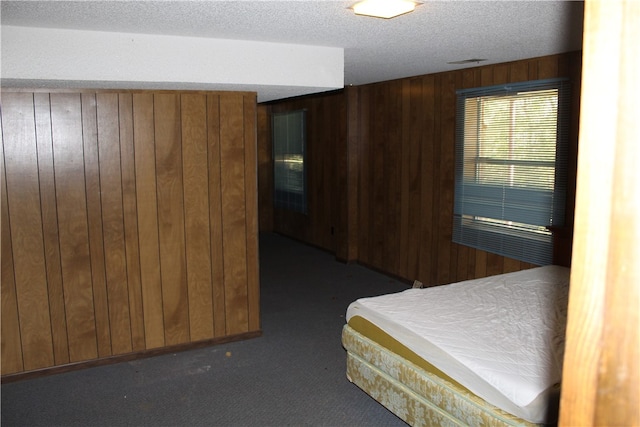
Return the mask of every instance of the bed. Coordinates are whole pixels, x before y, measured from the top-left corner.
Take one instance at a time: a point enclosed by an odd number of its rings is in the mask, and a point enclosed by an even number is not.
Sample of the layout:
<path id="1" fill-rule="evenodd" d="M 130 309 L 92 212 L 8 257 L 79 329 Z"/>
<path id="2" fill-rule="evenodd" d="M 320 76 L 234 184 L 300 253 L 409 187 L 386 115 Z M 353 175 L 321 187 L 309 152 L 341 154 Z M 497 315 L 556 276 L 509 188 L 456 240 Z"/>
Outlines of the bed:
<path id="1" fill-rule="evenodd" d="M 358 299 L 349 305 L 342 334 L 342 343 L 347 352 L 347 378 L 410 425 L 419 426 L 525 426 L 554 424 L 558 413 L 569 283 L 569 268 L 557 266 L 545 266 L 532 269 L 423 289 L 410 289 L 392 294 Z"/>

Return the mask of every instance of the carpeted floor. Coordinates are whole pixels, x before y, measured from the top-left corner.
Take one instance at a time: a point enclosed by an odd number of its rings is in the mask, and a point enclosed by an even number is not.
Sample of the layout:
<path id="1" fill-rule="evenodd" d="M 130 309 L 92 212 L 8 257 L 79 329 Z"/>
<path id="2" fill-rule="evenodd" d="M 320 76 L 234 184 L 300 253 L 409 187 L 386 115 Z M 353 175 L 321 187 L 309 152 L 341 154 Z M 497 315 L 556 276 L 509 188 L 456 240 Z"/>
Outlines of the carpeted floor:
<path id="1" fill-rule="evenodd" d="M 263 336 L 249 340 L 34 379 L 5 384 L 1 388 L 1 423 L 2 427 L 17 426 L 403 426 L 407 425 L 348 381 L 345 376 L 345 352 L 341 345 L 340 336 L 347 305 L 356 298 L 403 290 L 407 285 L 358 265 L 337 263 L 332 255 L 275 234 L 262 234 L 260 238 L 261 300 Z"/>

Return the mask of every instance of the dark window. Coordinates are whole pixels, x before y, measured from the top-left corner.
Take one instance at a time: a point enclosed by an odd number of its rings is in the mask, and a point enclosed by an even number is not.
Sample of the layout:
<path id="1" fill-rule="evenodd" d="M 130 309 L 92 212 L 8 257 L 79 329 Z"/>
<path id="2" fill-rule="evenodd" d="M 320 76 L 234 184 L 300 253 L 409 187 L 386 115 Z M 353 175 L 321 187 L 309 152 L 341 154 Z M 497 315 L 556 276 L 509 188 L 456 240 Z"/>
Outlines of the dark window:
<path id="1" fill-rule="evenodd" d="M 305 157 L 306 147 L 306 110 L 300 110 L 291 112 L 277 113 L 272 114 L 272 131 L 274 174 L 274 204 L 276 208 L 286 209 L 307 214 Z"/>

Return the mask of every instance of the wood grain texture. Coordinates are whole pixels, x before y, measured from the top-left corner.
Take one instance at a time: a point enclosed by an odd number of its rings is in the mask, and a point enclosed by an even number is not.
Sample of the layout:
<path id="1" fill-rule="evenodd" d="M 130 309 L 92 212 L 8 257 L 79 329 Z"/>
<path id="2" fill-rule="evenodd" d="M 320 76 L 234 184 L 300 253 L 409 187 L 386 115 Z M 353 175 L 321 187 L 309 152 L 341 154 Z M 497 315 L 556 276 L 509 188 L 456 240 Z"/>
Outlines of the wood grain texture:
<path id="1" fill-rule="evenodd" d="M 98 353 L 98 357 L 106 357 L 112 355 L 111 342 L 111 333 L 109 321 L 109 305 L 107 293 L 102 212 L 99 159 L 97 129 L 97 109 L 96 94 L 83 94 L 81 95 L 82 105 L 82 125 L 85 171 L 85 179 L 87 214 L 90 253 L 94 310 L 95 314 L 96 334 Z"/>
<path id="2" fill-rule="evenodd" d="M 174 348 L 185 348 L 194 343 L 222 342 L 229 337 L 254 336 L 260 329 L 259 304 L 256 120 L 256 94 L 247 93 L 201 92 L 92 91 L 16 92 L 2 90 L 2 111 L 2 225 L 2 376 L 62 365 L 68 366 Z"/>
<path id="3" fill-rule="evenodd" d="M 272 153 L 271 144 L 257 144 L 258 156 L 258 176 L 259 188 L 262 190 L 258 193 L 259 213 L 259 230 L 269 232 L 273 231 L 273 195 Z M 271 133 L 270 112 L 270 108 L 265 105 L 257 105 L 257 141 L 269 141 Z"/>
<path id="4" fill-rule="evenodd" d="M 106 279 L 112 349 L 113 354 L 121 354 L 131 352 L 132 348 L 129 298 L 125 244 L 122 187 L 122 173 L 120 159 L 120 128 L 118 106 L 118 94 L 114 93 L 97 95 L 97 120 L 99 165 L 101 192 L 101 198 Z"/>
<path id="5" fill-rule="evenodd" d="M 221 170 L 220 96 L 210 95 L 207 98 L 207 108 L 209 112 L 207 119 L 209 155 L 209 190 L 211 249 L 212 283 L 214 323 L 214 333 L 216 337 L 225 335 L 227 319 L 226 312 L 226 293 L 224 263 L 223 226 Z"/>
<path id="6" fill-rule="evenodd" d="M 389 231 L 385 244 L 385 251 L 390 256 L 383 258 L 383 267 L 385 271 L 398 271 L 401 249 L 399 244 L 400 232 L 399 228 L 400 218 L 400 178 L 402 168 L 396 169 L 401 164 L 402 142 L 401 138 L 402 132 L 401 81 L 394 81 L 389 83 L 388 95 L 389 101 L 386 110 L 390 125 L 387 130 L 386 141 L 382 142 L 385 150 L 384 175 L 384 198 L 387 208 L 384 212 L 384 228 Z"/>
<path id="7" fill-rule="evenodd" d="M 640 426 L 640 338 L 640 253 L 637 242 L 640 237 L 640 203 L 638 163 L 640 159 L 640 126 L 637 119 L 637 99 L 640 89 L 637 77 L 640 72 L 640 52 L 637 41 L 640 36 L 640 4 L 633 2 L 607 2 L 594 1 L 585 3 L 584 61 L 580 139 L 573 256 L 560 417 L 559 426 Z M 602 91 L 602 81 L 611 82 L 606 90 Z"/>
<path id="8" fill-rule="evenodd" d="M 17 300 L 24 369 L 36 369 L 54 364 L 54 358 L 49 316 L 49 302 L 43 240 L 40 195 L 39 190 L 37 149 L 34 116 L 33 95 L 28 93 L 4 96 L 2 100 L 3 111 L 2 122 L 6 181 L 11 243 L 15 281 L 15 293 Z"/>
<path id="9" fill-rule="evenodd" d="M 213 306 L 212 301 L 209 211 L 207 122 L 206 95 L 190 95 L 184 94 L 181 99 L 182 129 L 184 193 L 185 209 L 185 225 L 187 276 L 189 303 L 189 326 L 192 340 L 202 340 L 214 337 Z"/>
<path id="10" fill-rule="evenodd" d="M 369 125 L 372 129 L 371 135 L 372 141 L 369 159 L 364 160 L 371 162 L 372 166 L 369 171 L 369 179 L 371 196 L 369 209 L 371 210 L 370 219 L 370 233 L 372 240 L 369 252 L 369 258 L 372 265 L 384 270 L 384 262 L 386 261 L 385 244 L 393 235 L 385 231 L 385 217 L 388 209 L 394 209 L 389 205 L 396 201 L 386 200 L 386 189 L 385 182 L 390 169 L 386 160 L 392 147 L 388 137 L 388 128 L 391 124 L 386 120 L 379 119 L 386 116 L 386 108 L 389 86 L 385 84 L 374 85 L 372 96 L 373 106 Z"/>
<path id="11" fill-rule="evenodd" d="M 437 270 L 434 266 L 434 240 L 435 231 L 432 225 L 435 217 L 437 217 L 437 211 L 434 204 L 436 195 L 434 182 L 435 176 L 433 172 L 437 163 L 435 154 L 437 145 L 432 142 L 436 127 L 436 113 L 435 94 L 438 81 L 435 76 L 427 76 L 422 79 L 422 99 L 420 103 L 425 106 L 423 111 L 424 123 L 422 130 L 421 157 L 419 173 L 421 177 L 421 188 L 419 197 L 413 200 L 413 209 L 417 209 L 420 213 L 420 246 L 417 254 L 418 274 L 415 278 L 427 284 L 434 283 L 433 276 Z"/>
<path id="12" fill-rule="evenodd" d="M 422 89 L 422 79 L 416 78 L 408 82 L 408 94 L 405 98 L 409 104 L 402 107 L 407 108 L 410 113 L 406 115 L 407 119 L 403 127 L 408 138 L 403 144 L 404 148 L 403 163 L 405 165 L 402 182 L 408 183 L 403 188 L 404 199 L 402 205 L 405 211 L 405 215 L 401 220 L 401 246 L 405 252 L 403 256 L 405 268 L 402 277 L 418 277 L 419 273 L 418 257 L 410 255 L 419 253 L 421 235 L 420 230 L 421 221 L 420 206 L 415 206 L 413 200 L 420 195 L 422 186 L 421 171 L 422 154 L 424 105 L 421 101 Z"/>
<path id="13" fill-rule="evenodd" d="M 256 171 L 258 167 L 257 158 L 257 135 L 255 126 L 246 126 L 246 123 L 256 123 L 256 95 L 244 95 L 243 100 L 244 145 L 245 151 L 244 157 L 245 165 L 244 173 L 245 179 L 245 186 L 246 232 L 247 280 L 248 331 L 259 330 L 261 325 L 260 316 L 260 290 L 259 267 L 259 245 L 258 238 L 259 228 L 258 219 L 253 212 L 258 212 L 258 187 Z"/>
<path id="14" fill-rule="evenodd" d="M 357 91 L 353 88 L 347 88 L 347 97 L 346 101 L 347 115 L 346 130 L 347 128 L 346 152 L 347 158 L 345 164 L 346 169 L 345 173 L 346 177 L 346 190 L 343 194 L 346 199 L 343 203 L 345 211 L 343 219 L 346 223 L 339 223 L 337 227 L 347 227 L 342 237 L 346 242 L 337 241 L 337 247 L 345 247 L 345 252 L 342 257 L 346 262 L 352 262 L 358 260 L 358 245 L 359 225 L 357 216 L 358 212 L 359 191 L 358 178 L 360 128 L 358 125 L 358 114 L 360 99 Z"/>
<path id="15" fill-rule="evenodd" d="M 186 270 L 184 224 L 184 205 L 182 167 L 182 153 L 180 99 L 179 94 L 155 94 L 154 101 L 155 148 L 159 236 L 165 343 L 171 346 L 189 341 L 188 287 L 186 277 Z"/>
<path id="16" fill-rule="evenodd" d="M 227 334 L 241 333 L 248 331 L 248 289 L 246 239 L 246 200 L 244 195 L 245 183 L 245 157 L 243 121 L 243 97 L 240 95 L 220 97 L 220 156 L 222 160 L 220 164 L 222 213 L 222 237 L 224 256 L 223 261 L 225 297 L 226 329 Z"/>
<path id="17" fill-rule="evenodd" d="M 72 362 L 97 358 L 97 344 L 95 314 L 93 295 L 87 213 L 87 205 L 83 151 L 83 136 L 81 106 L 81 98 L 79 94 L 67 94 L 58 93 L 50 95 L 51 103 L 51 114 L 57 206 L 66 316 L 68 326 L 69 355 Z"/>
<path id="18" fill-rule="evenodd" d="M 2 336 L 0 358 L 1 367 L 0 371 L 2 375 L 15 373 L 23 370 L 22 349 L 19 320 L 19 316 L 15 284 L 15 278 L 8 206 L 4 154 L 4 139 L 0 153 L 0 177 L 1 181 L 0 220 L 0 232 L 3 237 L 0 248 L 2 252 L 0 274 L 1 311 L 0 316 L 1 328 L 0 332 Z M 0 136 L 2 129 L 0 122 Z"/>
<path id="19" fill-rule="evenodd" d="M 357 172 L 359 189 L 358 194 L 358 210 L 356 213 L 358 224 L 358 254 L 359 252 L 358 260 L 363 263 L 367 262 L 369 255 L 369 221 L 370 223 L 368 204 L 369 206 L 369 192 L 359 190 L 364 187 L 365 180 L 369 175 L 370 166 L 368 161 L 364 161 L 368 158 L 370 150 L 370 143 L 368 121 L 368 109 L 364 108 L 370 103 L 370 92 L 367 87 L 358 90 L 359 95 L 358 126 L 359 137 L 357 154 L 359 159 Z"/>
<path id="20" fill-rule="evenodd" d="M 429 286 L 527 268 L 531 265 L 458 245 L 452 242 L 452 222 L 454 191 L 455 131 L 455 108 L 456 90 L 543 78 L 568 77 L 575 89 L 580 87 L 581 52 L 563 54 L 422 76 L 349 88 L 341 94 L 323 94 L 272 103 L 269 107 L 271 112 L 305 109 L 311 127 L 307 164 L 310 172 L 309 213 L 305 217 L 275 210 L 273 230 L 334 252 L 341 259 L 347 234 L 337 234 L 338 242 L 330 239 L 331 228 L 340 229 L 350 227 L 339 210 L 353 202 L 326 198 L 330 194 L 345 198 L 355 193 L 358 237 L 355 241 L 358 262 L 409 281 L 418 280 Z M 334 174 L 328 175 L 327 163 L 348 166 L 357 176 L 357 191 L 346 191 L 346 180 L 335 180 Z M 579 114 L 579 91 L 574 90 L 572 96 L 570 165 L 575 163 L 577 148 L 577 118 Z M 575 192 L 575 165 L 568 184 L 568 206 L 572 206 Z M 348 150 L 336 150 L 333 141 L 348 141 Z M 566 222 L 571 228 L 573 212 L 567 212 Z M 261 198 L 270 190 L 260 187 Z M 259 141 L 260 146 L 268 145 L 271 140 Z M 348 127 L 341 127 L 347 117 Z M 348 102 L 344 109 L 336 107 Z"/>
<path id="21" fill-rule="evenodd" d="M 122 199 L 127 273 L 129 316 L 131 331 L 132 351 L 141 351 L 145 349 L 144 317 L 140 265 L 139 235 L 138 230 L 136 195 L 136 183 L 133 113 L 133 103 L 132 94 L 118 94 L 120 154 L 120 159 L 122 178 Z"/>
<path id="22" fill-rule="evenodd" d="M 141 286 L 141 290 L 143 305 L 146 349 L 151 349 L 165 346 L 162 284 L 161 275 L 159 234 L 158 227 L 158 205 L 156 189 L 156 166 L 155 143 L 154 108 L 154 96 L 150 93 L 133 94 L 133 118 L 136 183 L 136 195 L 138 222 Z"/>
<path id="23" fill-rule="evenodd" d="M 46 262 L 49 303 L 55 364 L 69 363 L 69 352 L 67 334 L 67 329 L 63 291 L 60 251 L 59 247 L 58 220 L 56 204 L 55 178 L 53 164 L 53 148 L 51 136 L 50 103 L 48 93 L 38 93 L 34 95 L 35 119 L 41 202 L 45 258 Z"/>

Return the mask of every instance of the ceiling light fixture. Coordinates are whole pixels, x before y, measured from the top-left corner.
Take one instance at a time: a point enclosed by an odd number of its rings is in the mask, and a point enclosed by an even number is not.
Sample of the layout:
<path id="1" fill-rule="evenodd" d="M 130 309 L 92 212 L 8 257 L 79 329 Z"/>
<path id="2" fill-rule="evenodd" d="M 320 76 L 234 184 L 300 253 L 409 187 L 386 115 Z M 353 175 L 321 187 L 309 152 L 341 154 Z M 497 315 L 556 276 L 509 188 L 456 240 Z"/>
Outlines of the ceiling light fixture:
<path id="1" fill-rule="evenodd" d="M 414 1 L 406 0 L 363 0 L 351 7 L 355 14 L 389 19 L 413 11 L 419 3 Z"/>

